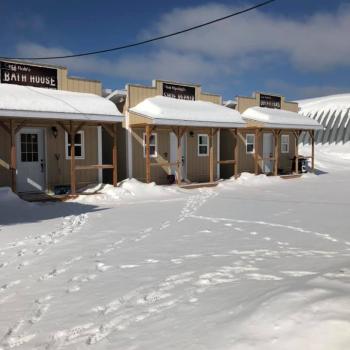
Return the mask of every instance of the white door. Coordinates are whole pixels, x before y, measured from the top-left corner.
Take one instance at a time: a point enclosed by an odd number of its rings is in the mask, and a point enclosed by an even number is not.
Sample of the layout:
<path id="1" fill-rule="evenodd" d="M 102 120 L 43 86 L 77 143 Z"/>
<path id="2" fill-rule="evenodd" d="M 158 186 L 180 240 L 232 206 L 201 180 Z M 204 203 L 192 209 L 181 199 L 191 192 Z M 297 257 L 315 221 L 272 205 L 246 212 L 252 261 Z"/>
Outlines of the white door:
<path id="1" fill-rule="evenodd" d="M 18 192 L 32 192 L 45 191 L 45 169 L 44 146 L 44 130 L 41 128 L 23 128 L 16 134 L 17 164 L 17 188 Z"/>
<path id="2" fill-rule="evenodd" d="M 266 175 L 273 172 L 273 161 L 265 158 L 269 158 L 273 157 L 273 134 L 271 133 L 263 133 L 263 159 L 264 157 L 263 164 L 263 171 Z"/>
<path id="3" fill-rule="evenodd" d="M 187 167 L 186 156 L 187 152 L 186 151 L 187 143 L 186 134 L 182 137 L 181 141 L 182 155 L 182 167 L 181 180 L 185 180 L 187 176 Z M 177 138 L 175 134 L 176 133 L 171 132 L 170 135 L 170 162 L 172 163 L 176 163 L 177 159 Z M 171 174 L 176 175 L 176 166 L 171 166 Z"/>

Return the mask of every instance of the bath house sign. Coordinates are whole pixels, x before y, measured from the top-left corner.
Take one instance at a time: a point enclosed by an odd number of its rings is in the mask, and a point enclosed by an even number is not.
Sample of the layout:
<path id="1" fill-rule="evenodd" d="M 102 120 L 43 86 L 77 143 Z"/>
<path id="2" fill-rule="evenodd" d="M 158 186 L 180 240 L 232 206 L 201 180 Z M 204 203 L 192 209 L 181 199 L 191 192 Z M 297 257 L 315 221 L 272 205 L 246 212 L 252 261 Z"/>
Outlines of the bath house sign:
<path id="1" fill-rule="evenodd" d="M 45 88 L 57 89 L 57 69 L 45 67 L 23 64 L 16 63 L 10 62 L 0 61 L 1 75 L 0 74 L 1 83 L 21 85 L 31 86 Z"/>

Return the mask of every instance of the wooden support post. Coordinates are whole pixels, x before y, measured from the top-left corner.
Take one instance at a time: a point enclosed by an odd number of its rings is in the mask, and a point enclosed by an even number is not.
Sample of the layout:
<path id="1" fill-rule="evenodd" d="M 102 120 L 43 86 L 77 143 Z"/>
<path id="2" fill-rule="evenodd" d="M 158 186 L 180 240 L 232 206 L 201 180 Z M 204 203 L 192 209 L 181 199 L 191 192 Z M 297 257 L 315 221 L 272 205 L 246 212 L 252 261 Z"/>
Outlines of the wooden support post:
<path id="1" fill-rule="evenodd" d="M 76 131 L 73 127 L 73 124 L 71 120 L 70 125 L 70 134 L 69 132 L 70 138 L 70 163 L 70 167 L 71 187 L 71 195 L 74 196 L 76 195 L 76 183 L 75 154 L 75 139 Z"/>
<path id="2" fill-rule="evenodd" d="M 211 128 L 209 134 L 209 180 L 210 182 L 214 182 L 214 151 L 213 142 L 214 130 L 215 129 Z"/>
<path id="3" fill-rule="evenodd" d="M 10 123 L 10 140 L 11 144 L 10 155 L 10 161 L 11 181 L 11 187 L 13 192 L 16 192 L 17 188 L 16 183 L 16 140 L 15 125 L 13 120 L 11 118 Z"/>
<path id="4" fill-rule="evenodd" d="M 181 130 L 179 126 L 176 131 L 177 143 L 177 165 L 176 172 L 177 184 L 180 185 L 182 181 L 182 139 Z"/>
<path id="5" fill-rule="evenodd" d="M 234 161 L 235 159 L 234 168 L 234 176 L 236 180 L 238 178 L 238 174 L 239 158 L 239 146 L 238 144 L 239 140 L 238 129 L 236 128 L 234 132 L 235 138 L 234 155 Z"/>
<path id="6" fill-rule="evenodd" d="M 277 176 L 278 174 L 279 163 L 280 155 L 279 142 L 279 138 L 281 131 L 282 130 L 275 130 L 274 133 L 274 160 L 275 158 L 274 167 L 274 176 Z"/>
<path id="7" fill-rule="evenodd" d="M 258 175 L 259 173 L 259 140 L 259 129 L 256 129 L 255 134 L 255 151 L 254 155 L 255 165 L 255 175 Z"/>
<path id="8" fill-rule="evenodd" d="M 309 133 L 310 133 L 311 141 L 312 150 L 310 151 L 312 152 L 311 157 L 311 169 L 313 173 L 315 170 L 315 132 L 314 130 L 310 130 Z"/>
<path id="9" fill-rule="evenodd" d="M 295 142 L 295 173 L 298 174 L 299 172 L 299 157 L 298 146 L 299 136 L 298 132 L 294 132 Z"/>
<path id="10" fill-rule="evenodd" d="M 113 186 L 116 187 L 118 182 L 117 169 L 118 169 L 117 164 L 117 126 L 115 123 L 113 126 L 113 148 L 112 152 L 113 174 Z"/>
<path id="11" fill-rule="evenodd" d="M 146 182 L 149 183 L 151 182 L 151 175 L 150 156 L 150 142 L 151 132 L 150 125 L 146 125 L 146 142 L 145 146 L 146 146 L 145 152 L 146 160 Z"/>

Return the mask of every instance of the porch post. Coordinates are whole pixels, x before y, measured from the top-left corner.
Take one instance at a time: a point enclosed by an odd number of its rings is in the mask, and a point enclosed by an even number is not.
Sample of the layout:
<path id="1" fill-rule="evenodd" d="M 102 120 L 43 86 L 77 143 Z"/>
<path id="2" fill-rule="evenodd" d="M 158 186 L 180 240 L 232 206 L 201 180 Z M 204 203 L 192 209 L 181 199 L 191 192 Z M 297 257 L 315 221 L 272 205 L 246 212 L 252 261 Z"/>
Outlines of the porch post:
<path id="1" fill-rule="evenodd" d="M 311 130 L 311 134 L 312 144 L 312 157 L 311 168 L 314 173 L 315 169 L 315 131 L 313 130 Z"/>
<path id="2" fill-rule="evenodd" d="M 234 161 L 235 159 L 234 166 L 234 176 L 236 180 L 238 178 L 238 174 L 239 156 L 239 148 L 238 143 L 239 139 L 238 130 L 237 127 L 234 131 L 235 138 L 234 155 Z"/>
<path id="3" fill-rule="evenodd" d="M 277 176 L 278 174 L 279 161 L 280 157 L 279 140 L 279 136 L 281 132 L 281 130 L 275 130 L 274 133 L 274 145 L 275 143 L 274 152 L 274 160 L 275 158 L 274 167 L 274 176 Z"/>
<path id="4" fill-rule="evenodd" d="M 150 157 L 150 134 L 151 134 L 149 125 L 146 125 L 145 130 L 146 128 L 146 147 L 145 151 L 146 159 L 146 182 L 149 183 L 151 182 L 151 176 Z"/>
<path id="5" fill-rule="evenodd" d="M 182 181 L 181 177 L 182 169 L 182 132 L 180 127 L 178 127 L 176 131 L 177 143 L 177 159 L 176 176 L 177 184 L 180 185 Z"/>
<path id="6" fill-rule="evenodd" d="M 113 148 L 112 152 L 113 162 L 113 186 L 116 187 L 117 185 L 118 180 L 117 171 L 117 125 L 115 124 L 113 124 Z"/>
<path id="7" fill-rule="evenodd" d="M 213 136 L 214 132 L 213 128 L 210 129 L 209 138 L 209 181 L 212 182 L 214 181 L 214 157 L 213 140 Z"/>
<path id="8" fill-rule="evenodd" d="M 73 127 L 73 124 L 71 120 L 70 125 L 70 147 L 71 145 L 70 152 L 70 167 L 71 187 L 71 194 L 72 196 L 76 195 L 76 180 L 75 161 L 75 137 L 76 131 Z"/>
<path id="9" fill-rule="evenodd" d="M 258 175 L 259 171 L 258 167 L 259 165 L 259 129 L 256 129 L 255 134 L 255 152 L 254 156 L 255 160 L 255 175 Z"/>
<path id="10" fill-rule="evenodd" d="M 298 174 L 299 172 L 299 164 L 298 159 L 299 161 L 298 144 L 299 136 L 297 135 L 299 135 L 297 131 L 294 132 L 295 142 L 295 173 Z"/>
<path id="11" fill-rule="evenodd" d="M 11 144 L 10 157 L 11 180 L 11 187 L 13 192 L 16 192 L 17 188 L 16 183 L 16 136 L 15 127 L 13 119 L 11 119 L 10 122 L 10 140 Z"/>

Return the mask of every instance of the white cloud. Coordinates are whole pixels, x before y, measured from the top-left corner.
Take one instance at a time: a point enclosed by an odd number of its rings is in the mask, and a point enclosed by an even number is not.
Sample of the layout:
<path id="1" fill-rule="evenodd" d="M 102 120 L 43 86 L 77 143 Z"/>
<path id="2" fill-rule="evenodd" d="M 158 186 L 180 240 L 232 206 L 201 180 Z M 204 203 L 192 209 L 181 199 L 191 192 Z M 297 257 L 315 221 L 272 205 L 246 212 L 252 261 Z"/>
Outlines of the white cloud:
<path id="1" fill-rule="evenodd" d="M 295 96 L 295 99 L 308 98 L 318 97 L 336 94 L 345 93 L 349 93 L 350 87 L 345 87 L 330 85 L 305 85 L 305 86 L 293 84 L 286 82 L 278 80 L 270 80 L 266 82 L 266 87 L 269 92 L 282 94 L 286 96 Z"/>
<path id="2" fill-rule="evenodd" d="M 230 66 L 215 64 L 200 55 L 191 53 L 187 54 L 182 54 L 169 50 L 156 50 L 152 53 L 143 55 L 124 55 L 120 58 L 116 59 L 109 59 L 96 56 L 91 56 L 63 59 L 56 59 L 48 61 L 44 60 L 40 62 L 56 64 L 69 67 L 69 69 L 79 73 L 95 73 L 107 76 L 138 80 L 167 79 L 171 79 L 191 82 L 196 81 L 198 82 L 204 79 L 213 79 L 222 74 L 229 74 L 231 70 Z M 56 56 L 69 55 L 73 52 L 63 48 L 46 47 L 35 43 L 22 43 L 17 46 L 17 55 L 23 57 L 35 57 Z"/>
<path id="3" fill-rule="evenodd" d="M 167 40 L 163 43 L 168 49 L 199 54 L 214 58 L 236 58 L 263 53 L 283 53 L 298 68 L 304 69 L 319 70 L 330 68 L 339 65 L 350 65 L 350 46 L 347 41 L 350 31 L 350 6 L 343 5 L 333 13 L 318 13 L 309 17 L 303 16 L 301 20 L 291 19 L 284 16 L 256 11 L 240 16 L 194 31 Z M 201 6 L 174 10 L 162 16 L 152 31 L 144 35 L 160 34 L 161 35 L 207 21 L 234 12 L 237 8 L 216 4 L 210 4 Z"/>

